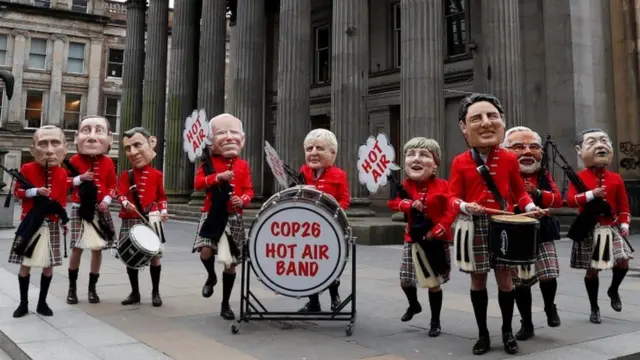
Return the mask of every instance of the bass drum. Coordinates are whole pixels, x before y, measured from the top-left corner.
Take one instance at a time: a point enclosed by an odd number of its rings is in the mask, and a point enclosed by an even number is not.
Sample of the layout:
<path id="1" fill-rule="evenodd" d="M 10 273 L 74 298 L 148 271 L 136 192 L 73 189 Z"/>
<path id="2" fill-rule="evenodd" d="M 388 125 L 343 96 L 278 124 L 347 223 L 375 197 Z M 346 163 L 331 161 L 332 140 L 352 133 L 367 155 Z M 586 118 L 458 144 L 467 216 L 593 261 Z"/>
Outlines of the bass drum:
<path id="1" fill-rule="evenodd" d="M 277 193 L 264 203 L 249 231 L 248 250 L 251 266 L 258 279 L 270 289 L 279 294 L 295 298 L 308 296 L 324 290 L 341 276 L 349 258 L 352 230 L 346 214 L 335 199 L 329 195 L 309 186 L 296 186 Z"/>

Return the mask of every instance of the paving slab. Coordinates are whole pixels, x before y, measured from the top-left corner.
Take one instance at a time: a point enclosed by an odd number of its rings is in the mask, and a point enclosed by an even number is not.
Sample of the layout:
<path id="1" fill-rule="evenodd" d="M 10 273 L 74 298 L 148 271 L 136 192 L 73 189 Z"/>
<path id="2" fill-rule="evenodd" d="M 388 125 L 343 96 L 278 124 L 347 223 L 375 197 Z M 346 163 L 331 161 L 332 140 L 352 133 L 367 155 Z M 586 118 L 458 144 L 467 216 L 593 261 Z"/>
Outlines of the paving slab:
<path id="1" fill-rule="evenodd" d="M 427 336 L 430 321 L 427 291 L 418 291 L 424 311 L 408 324 L 398 321 L 407 305 L 398 280 L 398 268 L 403 246 L 358 246 L 357 283 L 357 319 L 353 336 L 347 337 L 344 331 L 346 322 L 296 321 L 251 321 L 242 325 L 238 334 L 230 333 L 230 322 L 220 318 L 221 287 L 207 300 L 200 295 L 206 276 L 198 257 L 191 252 L 196 223 L 171 221 L 165 227 L 169 242 L 163 259 L 161 288 L 164 304 L 160 309 L 150 305 L 151 286 L 148 271 L 140 272 L 141 304 L 128 307 L 121 306 L 120 302 L 130 291 L 124 265 L 108 252 L 104 253 L 98 291 L 102 300 L 101 304 L 88 304 L 87 299 L 89 253 L 83 255 L 78 282 L 80 304 L 72 306 L 66 304 L 68 258 L 56 269 L 50 292 L 50 305 L 56 313 L 52 318 L 31 314 L 21 319 L 13 319 L 11 315 L 18 302 L 17 266 L 7 263 L 6 255 L 0 259 L 0 330 L 15 347 L 33 359 L 109 359 L 126 360 L 168 359 L 291 360 L 334 359 L 338 360 L 479 359 L 470 353 L 477 331 L 469 296 L 469 277 L 454 269 L 450 280 L 444 287 L 444 303 L 442 311 L 442 335 L 436 339 Z M 640 269 L 632 269 L 621 287 L 624 310 L 619 314 L 610 308 L 606 289 L 611 280 L 611 272 L 602 272 L 599 298 L 603 321 L 599 326 L 588 323 L 589 305 L 584 288 L 583 272 L 568 268 L 571 242 L 564 240 L 557 242 L 561 271 L 556 302 L 563 324 L 558 328 L 548 328 L 538 286 L 533 287 L 533 316 L 536 338 L 520 343 L 520 354 L 511 357 L 502 350 L 500 335 L 501 320 L 495 279 L 490 275 L 488 282 L 489 296 L 488 324 L 492 337 L 493 349 L 481 359 L 560 359 L 564 360 L 609 359 L 640 352 Z M 264 287 L 252 277 L 252 291 L 269 310 L 296 311 L 306 300 L 280 296 Z M 351 292 L 352 269 L 348 265 L 341 277 L 341 294 L 343 298 Z M 0 253 L 8 254 L 13 231 L 0 229 Z M 33 303 L 37 299 L 40 271 L 33 271 L 29 293 Z M 238 277 L 231 304 L 238 314 L 240 294 Z M 635 248 L 640 248 L 640 235 L 630 238 Z M 513 322 L 514 329 L 518 330 L 520 319 L 516 310 Z M 321 300 L 323 307 L 328 307 L 328 294 L 322 293 Z M 0 335 L 0 349 L 9 347 Z M 117 228 L 121 222 L 114 218 Z"/>

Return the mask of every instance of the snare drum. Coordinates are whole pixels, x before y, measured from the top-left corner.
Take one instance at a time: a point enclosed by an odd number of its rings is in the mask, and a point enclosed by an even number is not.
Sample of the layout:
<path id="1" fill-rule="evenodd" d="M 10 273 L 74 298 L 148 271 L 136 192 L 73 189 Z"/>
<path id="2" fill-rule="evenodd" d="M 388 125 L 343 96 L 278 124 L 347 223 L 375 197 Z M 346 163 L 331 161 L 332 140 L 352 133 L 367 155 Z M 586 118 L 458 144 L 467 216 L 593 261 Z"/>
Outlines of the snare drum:
<path id="1" fill-rule="evenodd" d="M 350 245 L 353 238 L 350 224 L 345 213 L 333 197 L 314 188 L 302 185 L 283 190 L 274 195 L 264 203 L 249 231 L 248 250 L 251 266 L 255 274 L 263 284 L 275 292 L 290 297 L 305 297 L 319 292 L 327 288 L 342 274 L 349 257 Z"/>
<path id="2" fill-rule="evenodd" d="M 502 264 L 522 265 L 535 263 L 537 256 L 537 234 L 539 230 L 539 220 L 530 217 L 518 215 L 495 215 L 491 217 L 489 227 L 489 249 L 491 254 L 497 263 Z"/>
<path id="3" fill-rule="evenodd" d="M 145 225 L 141 224 L 136 224 L 129 231 L 129 233 L 123 240 L 118 243 L 117 249 L 118 257 L 127 267 L 137 269 L 145 266 L 150 262 L 153 257 L 157 255 L 160 250 L 160 240 L 157 234 L 152 229 Z"/>

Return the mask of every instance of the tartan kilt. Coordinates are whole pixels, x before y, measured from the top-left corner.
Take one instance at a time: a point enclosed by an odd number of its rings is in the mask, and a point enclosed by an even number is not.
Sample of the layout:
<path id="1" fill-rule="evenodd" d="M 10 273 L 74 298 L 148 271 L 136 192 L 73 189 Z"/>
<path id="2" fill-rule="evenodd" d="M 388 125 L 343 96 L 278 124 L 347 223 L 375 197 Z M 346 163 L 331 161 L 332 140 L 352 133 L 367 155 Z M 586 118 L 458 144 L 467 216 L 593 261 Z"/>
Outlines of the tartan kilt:
<path id="1" fill-rule="evenodd" d="M 239 264 L 243 261 L 244 247 L 247 241 L 247 238 L 242 215 L 237 213 L 229 216 L 228 225 L 232 238 L 240 252 L 240 256 L 237 260 Z M 217 249 L 217 242 L 215 242 L 211 239 L 202 237 L 199 234 L 200 230 L 204 223 L 207 217 L 207 213 L 203 213 L 197 227 L 194 242 L 194 251 L 200 252 L 201 247 L 208 247 L 213 249 Z"/>
<path id="2" fill-rule="evenodd" d="M 121 220 L 121 225 L 118 240 L 118 245 L 122 241 L 129 236 L 129 232 L 132 227 L 139 224 L 142 224 L 146 226 L 141 219 L 137 218 L 126 218 Z M 163 256 L 163 252 L 162 248 L 157 254 L 155 258 L 161 259 Z"/>
<path id="3" fill-rule="evenodd" d="M 499 264 L 495 264 L 495 261 L 490 254 L 489 247 L 489 230 L 490 218 L 488 214 L 473 215 L 474 229 L 473 250 L 474 254 L 475 270 L 471 271 L 459 270 L 462 272 L 470 274 L 483 274 L 488 273 L 491 269 L 512 271 L 514 275 L 517 274 L 517 266 L 513 265 Z"/>
<path id="4" fill-rule="evenodd" d="M 550 241 L 551 242 L 542 242 L 538 244 L 538 249 L 537 258 L 535 264 L 535 275 L 533 278 L 526 280 L 521 279 L 516 276 L 512 278 L 514 286 L 521 287 L 529 287 L 537 283 L 538 281 L 546 279 L 558 278 L 560 273 L 556 249 L 554 242 Z"/>
<path id="5" fill-rule="evenodd" d="M 593 250 L 593 233 L 591 233 L 580 243 L 574 241 L 572 246 L 570 263 L 570 267 L 575 269 L 596 270 L 590 266 L 590 262 Z M 620 234 L 618 227 L 612 226 L 614 238 L 613 239 L 613 255 L 614 261 L 633 259 L 633 256 L 630 248 Z"/>
<path id="6" fill-rule="evenodd" d="M 405 242 L 403 247 L 402 256 L 399 275 L 400 275 L 400 281 L 402 285 L 408 285 L 415 286 L 417 283 L 417 277 L 412 257 L 412 247 L 413 243 L 409 243 Z M 445 247 L 446 260 L 451 266 L 451 259 L 450 246 Z M 449 281 L 450 277 L 450 270 L 441 276 L 444 280 L 443 284 Z"/>
<path id="7" fill-rule="evenodd" d="M 71 210 L 70 221 L 70 249 L 76 248 L 76 244 L 82 236 L 82 219 L 78 214 L 78 210 L 79 206 L 74 205 Z M 96 213 L 98 217 L 105 220 L 111 230 L 115 233 L 115 228 L 112 217 L 110 211 L 102 212 L 98 210 L 96 205 Z M 101 250 L 110 249 L 113 245 L 113 241 L 106 241 L 107 245 Z"/>
<path id="8" fill-rule="evenodd" d="M 47 221 L 50 233 L 50 237 L 49 241 L 51 249 L 51 266 L 58 266 L 62 265 L 61 248 L 60 240 L 61 234 L 59 224 L 58 222 L 51 222 Z M 14 242 L 9 258 L 8 262 L 14 264 L 22 264 L 23 257 L 16 254 L 13 250 L 15 247 L 21 245 L 17 242 Z"/>

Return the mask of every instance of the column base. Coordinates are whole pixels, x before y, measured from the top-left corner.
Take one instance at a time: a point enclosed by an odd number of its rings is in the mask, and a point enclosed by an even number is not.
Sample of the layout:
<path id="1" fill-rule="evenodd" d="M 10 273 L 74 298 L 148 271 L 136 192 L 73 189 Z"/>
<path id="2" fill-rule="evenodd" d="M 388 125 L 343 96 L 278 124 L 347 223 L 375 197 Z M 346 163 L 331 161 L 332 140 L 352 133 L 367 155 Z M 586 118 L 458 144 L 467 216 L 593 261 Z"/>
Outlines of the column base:
<path id="1" fill-rule="evenodd" d="M 375 211 L 371 207 L 371 203 L 372 203 L 371 199 L 367 198 L 352 198 L 351 200 L 350 207 L 345 211 L 348 217 L 372 217 L 376 215 Z"/>
<path id="2" fill-rule="evenodd" d="M 191 196 L 191 193 L 181 192 L 171 192 L 167 191 L 166 194 L 168 203 L 173 204 L 188 204 Z"/>
<path id="3" fill-rule="evenodd" d="M 191 206 L 203 206 L 206 195 L 206 193 L 201 191 L 193 191 L 195 192 L 191 193 L 189 198 L 188 205 Z"/>

